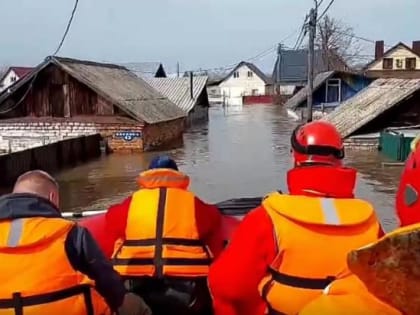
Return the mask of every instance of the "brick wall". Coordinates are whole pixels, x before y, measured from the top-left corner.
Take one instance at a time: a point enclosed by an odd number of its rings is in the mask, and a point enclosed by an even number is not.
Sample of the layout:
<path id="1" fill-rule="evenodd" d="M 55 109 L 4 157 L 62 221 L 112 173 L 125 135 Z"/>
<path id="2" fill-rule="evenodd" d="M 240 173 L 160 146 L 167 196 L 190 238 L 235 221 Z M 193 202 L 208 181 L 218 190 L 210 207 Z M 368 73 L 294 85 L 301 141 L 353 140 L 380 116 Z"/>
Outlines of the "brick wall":
<path id="1" fill-rule="evenodd" d="M 20 122 L 16 121 L 10 122 L 0 122 L 0 152 L 8 152 L 10 148 L 12 152 L 14 152 L 39 146 L 71 138 L 98 133 L 103 137 L 110 151 L 139 152 L 159 146 L 167 143 L 182 136 L 184 128 L 184 119 L 178 119 L 178 120 L 145 126 L 141 123 L 125 122 L 112 123 L 108 122 L 87 122 L 65 121 L 53 122 L 44 121 L 34 122 Z M 132 137 L 124 138 L 121 132 L 128 132 L 132 132 Z"/>
<path id="2" fill-rule="evenodd" d="M 353 138 L 348 138 L 344 140 L 344 144 L 346 149 L 355 150 L 362 150 L 377 151 L 379 146 L 379 137 L 364 137 L 366 138 L 360 137 L 355 137 Z"/>
<path id="3" fill-rule="evenodd" d="M 186 122 L 185 118 L 178 119 L 153 125 L 146 125 L 143 132 L 144 134 L 144 149 L 147 150 L 152 150 L 152 149 L 166 144 L 172 140 L 179 139 L 182 135 L 185 128 Z"/>
<path id="4" fill-rule="evenodd" d="M 98 133 L 100 133 L 105 140 L 112 151 L 127 150 L 138 151 L 142 151 L 143 147 L 142 140 L 138 138 L 131 141 L 125 141 L 122 139 L 114 136 L 117 132 L 126 131 L 130 131 L 141 132 L 143 126 L 137 125 L 117 123 L 113 124 L 105 124 L 90 122 L 0 122 L 0 151 L 7 151 L 10 149 L 14 152 L 39 146 L 71 138 Z"/>

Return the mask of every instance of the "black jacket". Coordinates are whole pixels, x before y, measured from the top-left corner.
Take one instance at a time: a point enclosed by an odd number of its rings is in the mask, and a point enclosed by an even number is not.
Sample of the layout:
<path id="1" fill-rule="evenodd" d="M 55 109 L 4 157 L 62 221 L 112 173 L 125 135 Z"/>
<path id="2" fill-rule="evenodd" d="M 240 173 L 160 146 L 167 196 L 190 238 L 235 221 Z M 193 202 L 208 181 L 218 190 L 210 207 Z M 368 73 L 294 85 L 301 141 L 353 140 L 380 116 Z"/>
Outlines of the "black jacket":
<path id="1" fill-rule="evenodd" d="M 123 282 L 120 276 L 113 268 L 112 264 L 104 255 L 90 233 L 86 228 L 76 225 L 68 234 L 65 244 L 65 250 L 69 261 L 75 270 L 77 270 L 86 275 L 95 282 L 97 290 L 104 298 L 113 311 L 116 311 L 122 304 L 126 290 Z M 61 218 L 61 212 L 49 201 L 41 197 L 30 194 L 11 194 L 0 197 L 0 220 L 11 220 L 21 218 L 41 217 L 48 218 Z"/>

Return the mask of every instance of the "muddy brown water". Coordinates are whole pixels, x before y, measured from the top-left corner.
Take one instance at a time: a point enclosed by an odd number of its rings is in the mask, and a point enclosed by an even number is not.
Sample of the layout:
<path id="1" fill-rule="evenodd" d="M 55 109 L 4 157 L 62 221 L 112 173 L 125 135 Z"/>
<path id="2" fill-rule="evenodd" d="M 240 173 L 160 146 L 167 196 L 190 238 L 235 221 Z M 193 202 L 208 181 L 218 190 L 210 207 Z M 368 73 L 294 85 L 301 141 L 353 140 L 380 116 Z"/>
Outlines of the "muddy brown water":
<path id="1" fill-rule="evenodd" d="M 181 170 L 189 174 L 192 181 L 191 188 L 206 201 L 215 202 L 237 197 L 260 196 L 277 189 L 286 190 L 285 173 L 291 165 L 289 140 L 291 131 L 296 124 L 288 118 L 284 109 L 275 106 L 263 105 L 233 107 L 226 109 L 215 107 L 210 109 L 210 118 L 208 123 L 193 127 L 184 135 L 183 147 L 168 151 L 178 162 Z M 151 158 L 159 152 L 128 155 L 113 154 L 69 170 L 62 171 L 57 175 L 62 189 L 62 207 L 64 211 L 75 211 L 103 209 L 121 200 L 136 189 L 135 179 L 139 172 L 146 168 Z M 361 197 L 374 203 L 386 230 L 390 230 L 396 226 L 393 207 L 395 190 L 402 167 L 382 167 L 381 163 L 384 159 L 376 152 L 347 152 L 346 164 L 361 170 L 358 178 L 357 193 Z"/>

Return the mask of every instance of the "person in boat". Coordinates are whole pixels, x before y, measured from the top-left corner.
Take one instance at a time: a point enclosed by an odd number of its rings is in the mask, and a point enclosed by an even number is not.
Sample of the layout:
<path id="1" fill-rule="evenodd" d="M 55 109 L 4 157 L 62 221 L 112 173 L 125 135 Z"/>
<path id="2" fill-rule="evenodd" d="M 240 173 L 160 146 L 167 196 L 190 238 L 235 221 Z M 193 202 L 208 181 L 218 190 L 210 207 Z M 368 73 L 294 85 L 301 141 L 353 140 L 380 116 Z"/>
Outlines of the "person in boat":
<path id="1" fill-rule="evenodd" d="M 162 301 L 171 301 L 177 305 L 177 313 L 205 314 L 206 311 L 210 312 L 212 305 L 207 285 L 207 276 L 210 263 L 220 254 L 224 247 L 222 228 L 222 216 L 217 207 L 205 203 L 187 189 L 191 181 L 187 175 L 179 171 L 176 162 L 167 156 L 157 156 L 151 162 L 148 170 L 141 173 L 138 178 L 139 190 L 120 204 L 112 206 L 106 214 L 106 230 L 114 235 L 112 239 L 117 239 L 113 256 L 114 267 L 122 276 L 130 280 L 132 291 L 140 293 L 151 307 L 154 313 L 163 314 L 171 303 Z"/>
<path id="2" fill-rule="evenodd" d="M 271 314 L 297 314 L 307 303 L 321 294 L 323 289 L 335 279 L 347 273 L 346 256 L 350 250 L 374 241 L 383 233 L 373 207 L 369 202 L 353 198 L 357 171 L 343 166 L 344 148 L 340 134 L 334 126 L 325 121 L 317 121 L 296 127 L 292 134 L 291 144 L 295 167 L 287 173 L 287 182 L 289 194 L 271 193 L 263 199 L 261 206 L 247 214 L 233 235 L 229 245 L 219 258 L 211 267 L 209 273 L 209 283 L 216 315 L 250 315 Z"/>
<path id="3" fill-rule="evenodd" d="M 386 235 L 378 241 L 350 253 L 348 265 L 356 274 L 332 283 L 322 296 L 308 304 L 298 315 L 305 315 L 324 314 L 339 315 L 344 314 L 344 309 L 350 314 L 384 315 L 417 314 L 420 307 L 420 301 L 417 297 L 418 271 L 417 251 L 420 243 L 418 242 L 420 231 L 420 148 L 419 144 L 420 136 L 417 136 L 411 144 L 411 152 L 405 164 L 397 191 L 395 207 L 397 216 L 400 222 L 400 228 Z M 410 233 L 415 236 L 410 240 Z M 392 260 L 392 265 L 386 262 Z"/>
<path id="4" fill-rule="evenodd" d="M 140 297 L 127 292 L 120 276 L 114 271 L 111 263 L 102 253 L 88 231 L 75 223 L 62 218 L 59 209 L 59 188 L 57 183 L 49 174 L 39 170 L 34 170 L 23 174 L 17 179 L 12 193 L 0 198 L 0 258 L 1 264 L 0 313 L 15 314 L 59 314 L 67 311 L 75 315 L 102 315 L 111 313 L 144 315 L 152 313 Z"/>

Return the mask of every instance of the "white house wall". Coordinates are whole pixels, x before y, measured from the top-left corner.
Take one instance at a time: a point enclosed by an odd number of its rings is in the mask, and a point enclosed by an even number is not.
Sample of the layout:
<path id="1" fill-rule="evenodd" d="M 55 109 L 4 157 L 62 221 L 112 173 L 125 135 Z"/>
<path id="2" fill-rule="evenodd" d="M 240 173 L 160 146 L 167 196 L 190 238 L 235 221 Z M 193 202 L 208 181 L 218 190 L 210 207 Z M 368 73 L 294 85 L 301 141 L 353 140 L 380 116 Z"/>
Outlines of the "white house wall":
<path id="1" fill-rule="evenodd" d="M 396 65 L 397 59 L 402 59 L 402 69 L 405 69 L 406 65 L 405 64 L 406 61 L 405 58 L 416 58 L 416 70 L 420 70 L 420 58 L 415 54 L 409 50 L 402 46 L 398 46 L 397 48 L 384 56 L 384 58 L 393 58 L 393 70 L 398 70 L 397 66 Z M 383 59 L 381 59 L 372 64 L 369 68 L 370 71 L 381 70 L 383 70 Z"/>
<path id="2" fill-rule="evenodd" d="M 0 92 L 6 89 L 10 86 L 17 80 L 19 79 L 15 72 L 12 70 L 10 70 L 3 79 L 0 83 Z"/>
<path id="3" fill-rule="evenodd" d="M 221 95 L 225 97 L 226 101 L 229 105 L 242 105 L 242 96 L 257 95 L 265 95 L 266 92 L 265 83 L 258 75 L 245 65 L 242 66 L 235 71 L 239 73 L 239 77 L 235 78 L 233 72 L 230 77 L 226 79 L 219 85 L 220 89 Z M 248 77 L 248 71 L 251 71 L 253 73 L 252 77 Z"/>

